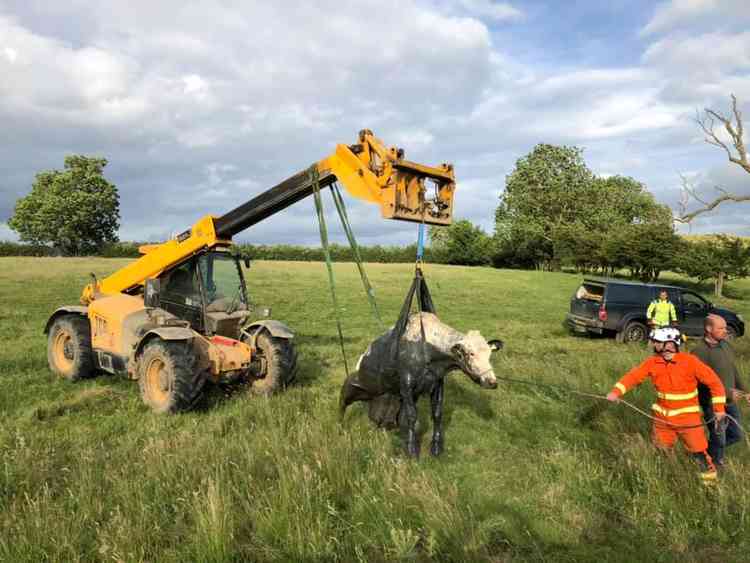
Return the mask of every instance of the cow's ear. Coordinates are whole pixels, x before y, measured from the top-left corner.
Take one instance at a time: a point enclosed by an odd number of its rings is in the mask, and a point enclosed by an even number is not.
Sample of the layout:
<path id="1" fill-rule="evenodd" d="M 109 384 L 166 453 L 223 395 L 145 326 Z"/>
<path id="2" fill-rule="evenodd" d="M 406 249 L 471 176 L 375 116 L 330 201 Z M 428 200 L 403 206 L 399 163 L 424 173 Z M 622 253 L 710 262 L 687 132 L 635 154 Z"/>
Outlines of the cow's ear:
<path id="1" fill-rule="evenodd" d="M 503 341 L 498 339 L 494 339 L 489 341 L 488 344 L 490 347 L 492 351 L 498 351 L 502 349 L 504 345 Z"/>

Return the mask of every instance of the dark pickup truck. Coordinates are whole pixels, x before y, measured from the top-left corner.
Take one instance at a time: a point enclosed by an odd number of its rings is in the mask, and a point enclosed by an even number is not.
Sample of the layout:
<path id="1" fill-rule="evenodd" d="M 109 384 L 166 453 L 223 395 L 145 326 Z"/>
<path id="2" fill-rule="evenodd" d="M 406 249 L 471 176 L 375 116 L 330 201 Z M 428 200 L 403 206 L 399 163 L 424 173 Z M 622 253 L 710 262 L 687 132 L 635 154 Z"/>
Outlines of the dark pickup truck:
<path id="1" fill-rule="evenodd" d="M 717 307 L 695 292 L 681 287 L 658 284 L 648 284 L 612 279 L 586 278 L 582 283 L 572 298 L 570 304 L 570 310 L 566 318 L 566 325 L 573 331 L 579 333 L 614 334 L 619 342 L 636 342 L 646 340 L 648 336 L 648 329 L 646 313 L 649 304 L 656 299 L 661 290 L 667 291 L 670 301 L 674 304 L 678 319 L 678 327 L 686 335 L 695 337 L 703 335 L 703 322 L 708 313 L 717 314 L 725 319 L 730 338 L 744 335 L 745 325 L 742 316 L 726 309 Z"/>

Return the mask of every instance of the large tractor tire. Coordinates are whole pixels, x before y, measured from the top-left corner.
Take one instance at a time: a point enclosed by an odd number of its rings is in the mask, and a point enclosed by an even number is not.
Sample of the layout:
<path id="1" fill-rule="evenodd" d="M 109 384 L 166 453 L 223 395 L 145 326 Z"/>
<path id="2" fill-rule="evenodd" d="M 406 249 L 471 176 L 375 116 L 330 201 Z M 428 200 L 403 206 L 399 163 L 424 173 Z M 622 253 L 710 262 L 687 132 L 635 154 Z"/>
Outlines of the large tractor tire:
<path id="1" fill-rule="evenodd" d="M 47 348 L 48 362 L 51 370 L 63 378 L 72 381 L 91 376 L 94 370 L 94 363 L 89 322 L 87 318 L 77 315 L 64 315 L 55 319 L 48 333 L 48 344 Z"/>
<path id="2" fill-rule="evenodd" d="M 138 378 L 142 400 L 156 413 L 176 413 L 192 409 L 200 399 L 207 375 L 205 371 L 196 369 L 196 355 L 189 341 L 166 341 L 155 339 L 147 344 L 138 362 Z"/>
<path id="3" fill-rule="evenodd" d="M 268 331 L 264 330 L 258 334 L 256 341 L 257 352 L 264 369 L 259 377 L 252 377 L 249 382 L 251 393 L 255 395 L 269 396 L 281 390 L 293 382 L 296 375 L 297 361 L 297 353 L 292 339 L 284 338 L 275 338 Z"/>

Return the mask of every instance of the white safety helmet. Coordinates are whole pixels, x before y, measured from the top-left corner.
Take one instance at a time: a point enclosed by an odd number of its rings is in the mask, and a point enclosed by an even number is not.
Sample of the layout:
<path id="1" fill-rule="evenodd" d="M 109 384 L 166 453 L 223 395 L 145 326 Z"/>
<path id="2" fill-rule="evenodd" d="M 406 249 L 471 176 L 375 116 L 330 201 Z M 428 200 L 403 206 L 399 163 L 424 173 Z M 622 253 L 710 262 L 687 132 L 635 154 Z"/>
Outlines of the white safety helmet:
<path id="1" fill-rule="evenodd" d="M 649 337 L 652 341 L 665 343 L 668 342 L 672 342 L 679 346 L 682 342 L 682 336 L 679 330 L 673 327 L 661 327 L 653 330 Z"/>

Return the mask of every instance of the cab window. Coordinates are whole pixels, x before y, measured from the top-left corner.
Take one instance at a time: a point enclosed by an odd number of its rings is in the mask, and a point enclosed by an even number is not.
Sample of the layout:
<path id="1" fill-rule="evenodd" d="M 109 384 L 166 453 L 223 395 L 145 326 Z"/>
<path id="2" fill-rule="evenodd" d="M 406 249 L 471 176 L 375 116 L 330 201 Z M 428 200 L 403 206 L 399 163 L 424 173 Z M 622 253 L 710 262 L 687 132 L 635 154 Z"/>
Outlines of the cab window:
<path id="1" fill-rule="evenodd" d="M 687 292 L 683 292 L 683 304 L 686 309 L 691 310 L 699 310 L 707 308 L 707 303 L 705 299 L 698 295 L 694 293 Z"/>
<path id="2" fill-rule="evenodd" d="M 192 328 L 200 332 L 203 327 L 203 303 L 199 273 L 195 259 L 181 265 L 161 276 L 161 294 L 160 299 L 162 308 L 180 318 L 189 322 Z"/>
<path id="3" fill-rule="evenodd" d="M 199 257 L 199 267 L 203 284 L 206 294 L 206 311 L 230 313 L 247 309 L 246 297 L 237 261 L 230 255 L 220 252 L 209 252 Z"/>

